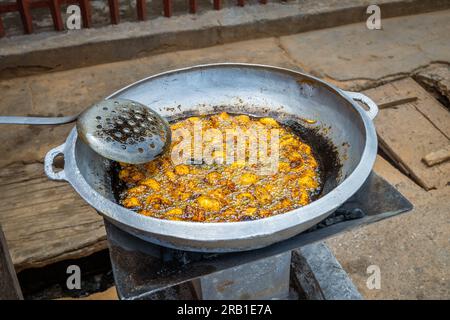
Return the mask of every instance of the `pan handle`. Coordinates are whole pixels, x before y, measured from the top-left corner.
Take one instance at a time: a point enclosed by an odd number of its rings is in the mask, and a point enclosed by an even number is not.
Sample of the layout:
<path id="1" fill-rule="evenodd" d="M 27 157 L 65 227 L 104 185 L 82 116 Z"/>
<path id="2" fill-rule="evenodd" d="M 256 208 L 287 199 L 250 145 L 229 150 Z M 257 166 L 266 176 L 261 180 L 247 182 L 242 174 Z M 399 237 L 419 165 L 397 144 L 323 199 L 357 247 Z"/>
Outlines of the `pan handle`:
<path id="1" fill-rule="evenodd" d="M 361 102 L 367 106 L 368 108 L 369 109 L 365 111 L 371 120 L 374 120 L 378 113 L 379 109 L 376 103 L 371 99 L 365 95 L 361 93 L 357 92 L 345 91 L 343 92 L 347 95 L 352 99 L 356 101 Z"/>
<path id="2" fill-rule="evenodd" d="M 67 181 L 67 179 L 65 175 L 64 168 L 59 171 L 55 171 L 54 168 L 54 161 L 56 157 L 61 155 L 64 156 L 64 153 L 65 143 L 61 145 L 52 149 L 46 154 L 44 162 L 44 169 L 46 174 L 50 179 L 55 180 L 63 180 Z"/>

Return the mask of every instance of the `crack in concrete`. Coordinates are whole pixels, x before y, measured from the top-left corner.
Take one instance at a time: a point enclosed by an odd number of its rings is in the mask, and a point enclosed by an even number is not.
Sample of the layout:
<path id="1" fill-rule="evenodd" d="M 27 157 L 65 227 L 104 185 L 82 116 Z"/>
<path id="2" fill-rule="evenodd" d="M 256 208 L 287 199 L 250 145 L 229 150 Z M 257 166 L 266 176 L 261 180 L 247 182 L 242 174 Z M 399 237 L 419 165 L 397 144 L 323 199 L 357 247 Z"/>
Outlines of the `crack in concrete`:
<path id="1" fill-rule="evenodd" d="M 296 59 L 290 55 L 289 51 L 285 48 L 281 41 L 281 38 L 279 37 L 275 37 L 274 40 L 275 45 L 280 49 L 282 53 L 289 61 L 291 63 L 295 65 L 305 72 L 309 72 L 309 71 L 306 67 L 306 66 Z"/>
<path id="2" fill-rule="evenodd" d="M 334 82 L 339 83 L 346 83 L 360 81 L 364 81 L 371 82 L 366 85 L 362 84 L 359 90 L 367 90 L 387 83 L 393 81 L 402 79 L 407 77 L 411 77 L 422 71 L 427 68 L 431 67 L 433 65 L 440 65 L 438 64 L 450 65 L 450 62 L 436 60 L 438 61 L 431 61 L 427 64 L 414 68 L 410 71 L 404 72 L 400 72 L 386 75 L 382 77 L 378 78 L 374 78 L 358 77 L 341 80 L 334 77 L 326 73 L 324 78 L 330 79 Z"/>
<path id="3" fill-rule="evenodd" d="M 358 90 L 367 90 L 387 83 L 392 81 L 399 80 L 404 78 L 413 76 L 423 70 L 433 65 L 438 64 L 450 65 L 450 62 L 437 60 L 435 61 L 431 61 L 425 65 L 414 68 L 410 71 L 404 72 L 400 72 L 389 74 L 379 78 L 374 78 L 358 77 L 346 79 L 339 79 L 332 76 L 326 73 L 324 74 L 319 74 L 320 72 L 314 70 L 306 67 L 303 63 L 292 56 L 287 48 L 283 44 L 280 37 L 275 37 L 274 41 L 276 45 L 281 51 L 284 56 L 289 60 L 289 62 L 300 68 L 303 71 L 309 73 L 314 76 L 321 78 L 326 81 L 336 84 L 349 83 L 359 81 L 364 81 L 369 82 L 365 84 L 363 83 L 358 86 Z"/>

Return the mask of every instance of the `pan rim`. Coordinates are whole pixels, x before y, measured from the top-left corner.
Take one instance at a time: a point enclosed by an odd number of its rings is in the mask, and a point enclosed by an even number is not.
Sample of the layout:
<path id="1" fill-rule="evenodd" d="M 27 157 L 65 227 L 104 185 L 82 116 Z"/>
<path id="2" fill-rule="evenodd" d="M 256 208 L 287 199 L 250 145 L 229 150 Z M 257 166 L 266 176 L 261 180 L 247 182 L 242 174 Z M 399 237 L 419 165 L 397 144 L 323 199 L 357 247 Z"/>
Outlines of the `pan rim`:
<path id="1" fill-rule="evenodd" d="M 190 240 L 200 244 L 213 241 L 219 243 L 224 241 L 241 240 L 263 237 L 292 228 L 300 224 L 316 220 L 329 214 L 350 197 L 360 188 L 371 172 L 377 153 L 377 139 L 373 122 L 368 116 L 363 108 L 350 98 L 340 89 L 331 84 L 312 76 L 296 71 L 285 68 L 256 64 L 226 62 L 200 65 L 163 72 L 144 78 L 121 89 L 108 96 L 106 99 L 115 98 L 128 89 L 139 84 L 165 75 L 205 68 L 230 67 L 263 68 L 272 71 L 277 71 L 312 79 L 329 88 L 342 98 L 349 102 L 358 113 L 363 122 L 366 136 L 365 146 L 359 162 L 351 174 L 332 190 L 322 197 L 303 207 L 278 215 L 252 221 L 232 222 L 199 222 L 166 220 L 140 215 L 117 204 L 107 199 L 90 187 L 77 167 L 76 161 L 75 148 L 78 139 L 75 127 L 67 139 L 65 152 L 67 164 L 65 169 L 67 180 L 81 196 L 85 200 L 107 218 L 120 225 L 134 229 L 139 234 L 155 234 L 167 239 Z M 272 242 L 277 241 L 275 236 Z"/>

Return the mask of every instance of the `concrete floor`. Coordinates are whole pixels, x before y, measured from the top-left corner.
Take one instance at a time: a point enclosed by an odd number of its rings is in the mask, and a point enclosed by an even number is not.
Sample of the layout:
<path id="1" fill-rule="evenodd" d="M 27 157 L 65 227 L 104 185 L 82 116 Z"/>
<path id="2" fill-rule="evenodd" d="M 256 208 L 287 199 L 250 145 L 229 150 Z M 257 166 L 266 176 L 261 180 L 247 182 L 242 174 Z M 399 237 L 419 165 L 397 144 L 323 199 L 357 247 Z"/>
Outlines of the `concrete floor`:
<path id="1" fill-rule="evenodd" d="M 366 299 L 450 299 L 450 186 L 440 190 L 424 191 L 383 159 L 378 157 L 374 170 L 391 183 L 414 204 L 413 211 L 349 232 L 337 236 L 326 241 L 343 267 L 350 275 L 355 285 Z M 381 272 L 381 288 L 370 290 L 366 285 L 369 275 L 366 269 L 372 265 L 377 265 Z"/>
<path id="2" fill-rule="evenodd" d="M 0 107 L 2 114 L 19 115 L 66 115 L 79 112 L 85 107 L 128 84 L 161 71 L 195 64 L 225 61 L 260 63 L 286 67 L 304 71 L 316 75 L 347 89 L 360 90 L 410 75 L 430 65 L 450 62 L 450 10 L 427 14 L 383 20 L 383 30 L 369 31 L 363 23 L 276 38 L 270 38 L 234 43 L 202 49 L 173 52 L 128 61 L 112 63 L 66 71 L 5 80 L 0 80 Z M 366 299 L 405 299 L 450 298 L 450 186 L 440 190 L 425 192 L 380 158 L 375 169 L 409 198 L 415 206 L 415 211 L 344 234 L 327 241 L 337 257 Z M 9 126 L 0 137 L 0 167 L 15 162 L 41 162 L 45 154 L 50 148 L 62 143 L 73 125 L 54 127 Z M 380 290 L 369 290 L 366 285 L 368 265 L 377 265 L 381 268 L 382 285 Z"/>

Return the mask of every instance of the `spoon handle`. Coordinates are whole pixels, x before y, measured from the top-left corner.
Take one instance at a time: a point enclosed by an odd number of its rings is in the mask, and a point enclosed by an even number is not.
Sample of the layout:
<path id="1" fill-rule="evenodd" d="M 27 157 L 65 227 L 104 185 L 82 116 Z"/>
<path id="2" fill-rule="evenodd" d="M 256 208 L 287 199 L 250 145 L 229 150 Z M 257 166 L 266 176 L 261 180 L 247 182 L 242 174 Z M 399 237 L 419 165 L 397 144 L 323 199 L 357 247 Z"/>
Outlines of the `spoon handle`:
<path id="1" fill-rule="evenodd" d="M 53 125 L 64 124 L 72 122 L 77 119 L 78 115 L 71 115 L 73 116 L 55 117 L 35 117 L 13 116 L 0 116 L 0 124 L 13 124 L 34 125 Z"/>

